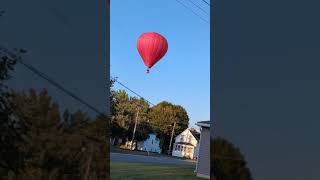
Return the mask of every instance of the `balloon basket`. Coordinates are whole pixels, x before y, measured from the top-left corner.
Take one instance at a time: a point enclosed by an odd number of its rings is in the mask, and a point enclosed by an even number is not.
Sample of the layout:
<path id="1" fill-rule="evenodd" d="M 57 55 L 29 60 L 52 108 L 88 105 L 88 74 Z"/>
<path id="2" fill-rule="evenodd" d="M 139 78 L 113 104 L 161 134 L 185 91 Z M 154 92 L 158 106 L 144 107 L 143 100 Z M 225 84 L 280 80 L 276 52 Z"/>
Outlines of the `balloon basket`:
<path id="1" fill-rule="evenodd" d="M 148 70 L 147 68 L 146 73 L 149 74 L 150 72 L 149 68 Z"/>

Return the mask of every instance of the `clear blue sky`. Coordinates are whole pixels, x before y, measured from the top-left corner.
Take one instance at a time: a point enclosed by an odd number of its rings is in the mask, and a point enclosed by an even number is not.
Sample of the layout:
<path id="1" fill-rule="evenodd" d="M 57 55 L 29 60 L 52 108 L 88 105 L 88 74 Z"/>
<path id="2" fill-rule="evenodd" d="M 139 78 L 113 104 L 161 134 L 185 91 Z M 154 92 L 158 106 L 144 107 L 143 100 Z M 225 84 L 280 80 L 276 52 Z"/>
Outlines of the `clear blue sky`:
<path id="1" fill-rule="evenodd" d="M 140 0 L 138 1 L 112 1 L 111 6 L 111 39 L 110 43 L 111 47 L 111 68 L 111 76 L 117 76 L 119 80 L 154 104 L 158 103 L 165 100 L 184 107 L 187 111 L 190 119 L 190 126 L 195 126 L 196 121 L 210 120 L 210 32 L 210 25 L 202 20 L 176 1 L 172 0 Z M 151 69 L 151 73 L 147 75 L 145 66 L 136 49 L 136 40 L 143 32 L 155 31 L 163 35 L 167 38 L 169 44 L 169 48 L 166 56 Z M 187 0 L 180 0 L 180 1 L 209 21 L 209 15 L 204 14 Z M 193 1 L 199 4 L 209 13 L 209 8 L 200 0 Z M 115 88 L 123 88 L 116 84 Z"/>

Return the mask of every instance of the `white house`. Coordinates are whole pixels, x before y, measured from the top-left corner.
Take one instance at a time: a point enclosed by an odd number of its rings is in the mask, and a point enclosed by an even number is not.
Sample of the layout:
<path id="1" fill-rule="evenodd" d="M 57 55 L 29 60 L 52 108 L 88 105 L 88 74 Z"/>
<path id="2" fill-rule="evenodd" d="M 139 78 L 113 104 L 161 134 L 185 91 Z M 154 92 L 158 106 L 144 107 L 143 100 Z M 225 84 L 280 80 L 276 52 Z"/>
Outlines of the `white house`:
<path id="1" fill-rule="evenodd" d="M 192 128 L 188 128 L 177 136 L 175 138 L 175 142 L 173 146 L 172 155 L 172 156 L 189 158 L 190 159 L 196 159 L 198 156 L 198 148 L 197 148 L 199 141 L 200 135 L 196 130 Z"/>
<path id="2" fill-rule="evenodd" d="M 156 134 L 149 134 L 149 138 L 144 141 L 141 141 L 137 142 L 137 146 L 135 142 L 133 144 L 133 150 L 138 150 L 143 151 L 159 153 L 161 153 L 160 142 L 160 141 L 156 136 Z M 131 147 L 131 141 L 128 141 L 124 144 L 129 148 Z"/>
<path id="3" fill-rule="evenodd" d="M 160 141 L 156 136 L 156 134 L 149 134 L 149 138 L 144 141 L 141 141 L 137 143 L 137 150 L 152 152 L 161 153 L 160 142 Z"/>

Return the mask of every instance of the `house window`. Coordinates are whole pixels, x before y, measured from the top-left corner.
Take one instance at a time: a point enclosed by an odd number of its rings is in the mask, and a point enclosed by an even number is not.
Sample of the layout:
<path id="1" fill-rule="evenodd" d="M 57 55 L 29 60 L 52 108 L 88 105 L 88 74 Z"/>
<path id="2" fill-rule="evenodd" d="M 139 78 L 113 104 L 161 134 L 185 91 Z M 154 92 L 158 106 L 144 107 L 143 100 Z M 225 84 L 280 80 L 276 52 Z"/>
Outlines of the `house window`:
<path id="1" fill-rule="evenodd" d="M 181 147 L 182 146 L 178 145 L 178 151 L 181 151 Z"/>
<path id="2" fill-rule="evenodd" d="M 152 142 L 151 144 L 153 144 L 153 139 Z"/>
<path id="3" fill-rule="evenodd" d="M 183 141 L 184 141 L 185 136 L 183 135 L 182 134 L 180 140 Z"/>

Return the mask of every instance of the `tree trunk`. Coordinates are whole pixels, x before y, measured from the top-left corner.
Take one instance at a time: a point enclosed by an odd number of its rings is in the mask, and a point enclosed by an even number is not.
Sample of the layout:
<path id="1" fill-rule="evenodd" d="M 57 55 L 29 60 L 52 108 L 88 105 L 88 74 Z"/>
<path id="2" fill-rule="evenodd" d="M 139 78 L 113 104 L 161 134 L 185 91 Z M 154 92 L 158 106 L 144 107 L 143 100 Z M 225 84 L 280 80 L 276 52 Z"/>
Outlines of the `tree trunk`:
<path id="1" fill-rule="evenodd" d="M 93 144 L 91 144 L 89 155 L 89 158 L 87 162 L 87 166 L 85 174 L 84 178 L 85 176 L 85 180 L 89 180 L 89 175 L 91 163 L 93 154 Z"/>

